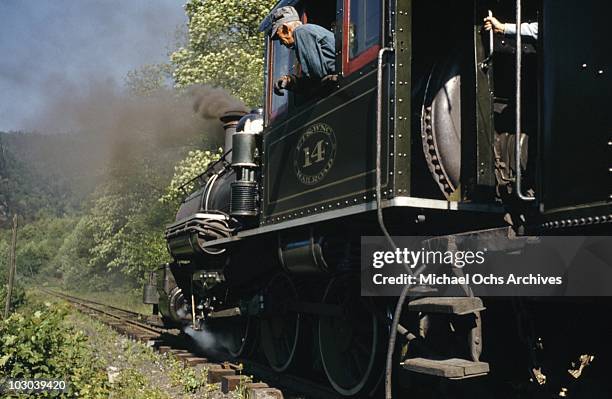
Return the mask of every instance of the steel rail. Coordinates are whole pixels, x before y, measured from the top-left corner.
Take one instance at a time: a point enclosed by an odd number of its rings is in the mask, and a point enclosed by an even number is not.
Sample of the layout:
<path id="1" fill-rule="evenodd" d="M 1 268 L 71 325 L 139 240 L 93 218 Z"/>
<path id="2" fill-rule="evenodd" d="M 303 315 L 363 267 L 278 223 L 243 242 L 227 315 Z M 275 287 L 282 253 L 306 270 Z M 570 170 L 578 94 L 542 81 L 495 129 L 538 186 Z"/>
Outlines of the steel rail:
<path id="1" fill-rule="evenodd" d="M 135 327 L 139 328 L 143 330 L 157 334 L 165 333 L 169 333 L 170 330 L 157 326 L 133 320 L 99 308 L 97 306 L 107 307 L 115 311 L 123 312 L 132 315 L 136 315 L 140 318 L 147 318 L 147 316 L 139 313 L 104 304 L 97 302 L 75 297 L 65 294 L 46 289 L 41 289 L 42 291 L 68 301 L 75 304 L 105 315 L 111 317 Z"/>

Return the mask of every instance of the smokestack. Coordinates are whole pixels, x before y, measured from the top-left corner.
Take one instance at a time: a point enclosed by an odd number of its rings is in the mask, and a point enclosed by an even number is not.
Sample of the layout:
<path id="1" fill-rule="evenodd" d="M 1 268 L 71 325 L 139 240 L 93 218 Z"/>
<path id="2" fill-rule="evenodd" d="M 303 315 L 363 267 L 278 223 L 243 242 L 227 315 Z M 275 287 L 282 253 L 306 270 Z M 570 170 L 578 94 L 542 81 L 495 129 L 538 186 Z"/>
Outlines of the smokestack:
<path id="1" fill-rule="evenodd" d="M 221 122 L 223 123 L 223 127 L 225 131 L 225 140 L 224 153 L 232 149 L 232 134 L 236 132 L 236 127 L 240 119 L 248 113 L 242 110 L 234 110 L 232 111 L 228 111 L 222 114 L 220 118 Z M 226 159 L 228 162 L 232 162 L 232 154 L 229 154 Z"/>

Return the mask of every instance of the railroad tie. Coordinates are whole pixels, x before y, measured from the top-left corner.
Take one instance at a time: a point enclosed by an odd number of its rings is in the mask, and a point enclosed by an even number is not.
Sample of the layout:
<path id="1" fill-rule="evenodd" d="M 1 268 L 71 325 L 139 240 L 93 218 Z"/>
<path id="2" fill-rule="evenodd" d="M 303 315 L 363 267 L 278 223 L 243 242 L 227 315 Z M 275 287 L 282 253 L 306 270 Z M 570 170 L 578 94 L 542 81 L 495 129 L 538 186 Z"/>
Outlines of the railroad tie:
<path id="1" fill-rule="evenodd" d="M 250 377 L 243 375 L 225 375 L 227 376 L 222 376 L 221 381 L 221 389 L 224 394 L 226 394 L 234 390 L 240 386 L 246 384 Z"/>
<path id="2" fill-rule="evenodd" d="M 169 352 L 169 356 L 173 357 L 176 360 L 180 362 L 182 362 L 182 360 L 181 356 L 187 355 L 192 356 L 192 355 L 185 350 L 172 348 Z"/>
<path id="3" fill-rule="evenodd" d="M 262 388 L 258 389 L 253 389 L 247 396 L 248 399 L 284 399 L 282 392 L 280 390 L 273 388 Z"/>
<path id="4" fill-rule="evenodd" d="M 184 364 L 187 366 L 192 367 L 198 365 L 203 364 L 208 362 L 208 359 L 200 357 L 192 356 L 191 357 L 187 357 L 183 359 Z"/>
<path id="5" fill-rule="evenodd" d="M 206 362 L 204 363 L 200 363 L 193 366 L 196 371 L 206 370 L 208 374 L 209 372 L 210 374 L 210 370 L 215 369 L 219 369 L 223 368 L 219 364 L 215 363 L 210 363 Z"/>
<path id="6" fill-rule="evenodd" d="M 217 368 L 210 368 L 208 371 L 208 382 L 209 384 L 220 383 L 222 382 L 222 378 L 225 376 L 235 375 L 236 371 L 228 369 L 224 369 L 220 367 Z"/>
<path id="7" fill-rule="evenodd" d="M 174 355 L 176 359 L 182 363 L 186 364 L 186 359 L 191 358 L 193 358 L 195 355 L 189 352 L 179 352 Z"/>

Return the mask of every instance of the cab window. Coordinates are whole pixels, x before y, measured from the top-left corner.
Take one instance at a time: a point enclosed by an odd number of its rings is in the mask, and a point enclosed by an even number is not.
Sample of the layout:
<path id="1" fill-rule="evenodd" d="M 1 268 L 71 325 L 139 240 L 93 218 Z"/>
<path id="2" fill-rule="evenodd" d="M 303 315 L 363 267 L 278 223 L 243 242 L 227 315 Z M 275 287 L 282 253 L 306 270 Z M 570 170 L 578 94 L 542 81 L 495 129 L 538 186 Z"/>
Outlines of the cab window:
<path id="1" fill-rule="evenodd" d="M 382 28 L 381 17 L 382 19 L 382 2 L 369 0 L 345 0 L 345 9 L 344 56 L 343 69 L 344 75 L 348 75 L 375 59 L 380 48 Z"/>
<path id="2" fill-rule="evenodd" d="M 278 116 L 285 112 L 288 108 L 289 98 L 289 92 L 282 96 L 274 95 L 273 90 L 274 83 L 284 75 L 293 74 L 297 73 L 295 65 L 296 61 L 295 57 L 292 51 L 284 46 L 278 40 L 269 42 L 269 52 L 268 56 L 271 61 L 269 65 L 269 78 L 267 86 L 268 97 L 269 115 L 270 120 L 274 120 Z"/>

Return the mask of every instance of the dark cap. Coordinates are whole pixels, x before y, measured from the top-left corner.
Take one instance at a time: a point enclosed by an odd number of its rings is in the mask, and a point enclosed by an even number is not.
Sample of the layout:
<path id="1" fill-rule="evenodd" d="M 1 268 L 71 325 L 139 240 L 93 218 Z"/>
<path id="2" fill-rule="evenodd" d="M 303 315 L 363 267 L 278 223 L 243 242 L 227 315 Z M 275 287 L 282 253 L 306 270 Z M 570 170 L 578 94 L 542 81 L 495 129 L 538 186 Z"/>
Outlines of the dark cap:
<path id="1" fill-rule="evenodd" d="M 277 9 L 272 12 L 271 16 L 272 30 L 271 28 L 270 38 L 274 39 L 279 28 L 281 26 L 285 23 L 296 21 L 300 21 L 299 15 L 294 7 L 290 6 L 285 6 Z"/>

